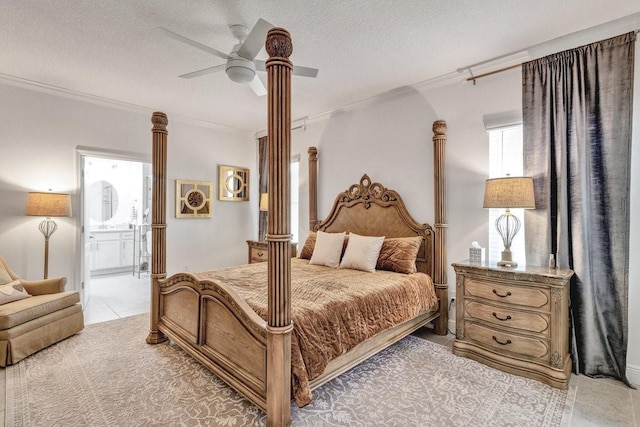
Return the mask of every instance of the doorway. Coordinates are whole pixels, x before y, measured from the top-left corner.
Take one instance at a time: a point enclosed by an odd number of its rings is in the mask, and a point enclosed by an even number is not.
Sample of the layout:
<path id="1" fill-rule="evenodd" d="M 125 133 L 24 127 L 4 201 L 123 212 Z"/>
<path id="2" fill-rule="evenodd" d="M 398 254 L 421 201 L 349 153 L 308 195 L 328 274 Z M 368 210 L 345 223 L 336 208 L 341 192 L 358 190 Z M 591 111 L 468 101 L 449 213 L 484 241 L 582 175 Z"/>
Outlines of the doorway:
<path id="1" fill-rule="evenodd" d="M 86 324 L 91 324 L 149 312 L 149 273 L 151 245 L 150 238 L 152 177 L 150 163 L 124 157 L 92 152 L 80 153 L 81 175 L 82 236 L 82 300 Z"/>

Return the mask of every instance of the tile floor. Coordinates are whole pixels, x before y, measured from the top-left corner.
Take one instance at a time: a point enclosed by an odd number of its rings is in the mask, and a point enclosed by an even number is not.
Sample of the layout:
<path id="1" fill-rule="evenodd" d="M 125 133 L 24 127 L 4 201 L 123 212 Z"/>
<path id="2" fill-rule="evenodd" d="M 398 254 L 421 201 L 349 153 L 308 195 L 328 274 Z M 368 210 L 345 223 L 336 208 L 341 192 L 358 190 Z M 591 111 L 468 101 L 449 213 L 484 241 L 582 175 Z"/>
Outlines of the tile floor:
<path id="1" fill-rule="evenodd" d="M 640 390 L 632 390 L 620 382 L 607 379 L 592 379 L 582 375 L 571 375 L 568 401 L 574 404 L 565 417 L 566 426 L 577 427 L 606 426 L 633 426 L 640 427 Z M 84 311 L 86 325 L 149 312 L 149 276 L 142 276 L 139 280 L 136 276 L 128 275 L 110 276 L 92 278 L 90 299 Z M 415 333 L 415 335 L 446 346 L 451 347 L 455 338 L 452 334 L 445 336 L 434 335 L 429 329 L 423 328 Z M 4 419 L 5 405 L 5 376 L 0 374 L 0 419 Z"/>
<path id="2" fill-rule="evenodd" d="M 97 276 L 91 278 L 89 300 L 84 310 L 85 324 L 97 323 L 149 312 L 150 306 L 150 277 L 142 274 L 140 278 L 131 274 L 121 274 L 123 275 Z"/>

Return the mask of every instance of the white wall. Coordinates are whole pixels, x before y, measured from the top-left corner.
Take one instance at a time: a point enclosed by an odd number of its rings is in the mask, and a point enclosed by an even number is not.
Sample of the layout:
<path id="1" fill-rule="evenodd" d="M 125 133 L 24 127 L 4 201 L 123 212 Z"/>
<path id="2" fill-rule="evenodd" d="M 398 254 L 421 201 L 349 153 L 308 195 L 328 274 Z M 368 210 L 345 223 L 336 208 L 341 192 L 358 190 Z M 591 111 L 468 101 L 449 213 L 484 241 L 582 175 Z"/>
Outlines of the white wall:
<path id="1" fill-rule="evenodd" d="M 77 146 L 91 147 L 100 150 L 121 150 L 151 160 L 151 114 L 130 112 L 8 85 L 0 84 L 0 191 L 0 253 L 21 277 L 36 279 L 42 277 L 44 239 L 37 227 L 42 218 L 25 216 L 27 192 L 52 190 L 72 194 L 73 214 L 72 218 L 55 218 L 59 228 L 50 240 L 49 277 L 65 275 L 69 278 L 68 290 L 78 290 L 80 281 L 79 226 L 79 183 Z M 173 208 L 175 179 L 211 181 L 217 186 L 217 165 L 222 164 L 245 166 L 255 173 L 255 143 L 251 135 L 189 125 L 175 121 L 169 115 L 168 208 L 167 215 L 168 273 L 177 272 L 185 266 L 194 271 L 246 262 L 246 239 L 255 238 L 257 231 L 256 173 L 252 177 L 252 202 L 213 202 L 213 217 L 205 219 L 175 219 Z"/>
<path id="2" fill-rule="evenodd" d="M 475 86 L 470 83 L 461 83 L 427 91 L 407 90 L 401 95 L 388 94 L 386 98 L 364 104 L 359 108 L 336 112 L 326 120 L 309 123 L 305 132 L 297 131 L 292 134 L 292 152 L 301 154 L 302 159 L 307 157 L 307 146 L 317 146 L 319 151 L 318 215 L 321 220 L 328 214 L 336 194 L 347 189 L 348 185 L 358 182 L 363 173 L 367 173 L 371 179 L 399 192 L 416 221 L 434 224 L 434 197 L 432 123 L 438 119 L 446 120 L 448 139 L 446 146 L 448 216 L 447 247 L 449 263 L 466 259 L 471 241 L 476 240 L 486 247 L 488 235 L 488 211 L 482 208 L 484 182 L 488 176 L 488 138 L 483 121 L 483 115 L 521 109 L 520 76 L 519 71 L 511 71 L 495 77 L 484 79 Z M 301 170 L 301 243 L 307 231 L 308 202 L 306 198 L 307 166 L 305 161 Z M 455 290 L 453 268 L 448 271 L 451 298 Z"/>
<path id="3" fill-rule="evenodd" d="M 521 109 L 521 70 L 515 69 L 478 80 L 477 84 L 460 83 L 423 91 L 405 91 L 404 95 L 382 98 L 377 101 L 364 103 L 359 107 L 337 112 L 327 119 L 309 122 L 306 131 L 295 131 L 292 135 L 292 152 L 301 154 L 301 184 L 300 241 L 303 242 L 308 229 L 307 166 L 307 146 L 318 146 L 319 155 L 318 218 L 322 219 L 328 214 L 335 195 L 358 181 L 363 173 L 368 173 L 372 179 L 398 191 L 405 201 L 411 214 L 419 221 L 433 223 L 433 193 L 431 125 L 436 118 L 447 121 L 448 137 L 446 149 L 448 205 L 447 253 L 449 263 L 468 258 L 469 245 L 474 239 L 486 247 L 488 238 L 488 211 L 482 208 L 484 183 L 488 176 L 488 138 L 483 121 L 483 115 L 512 111 Z M 628 373 L 633 383 L 640 384 L 640 331 L 633 326 L 640 322 L 640 243 L 640 198 L 632 196 L 630 265 L 629 276 L 629 330 Z M 633 153 L 631 194 L 640 194 L 640 73 L 640 52 L 636 56 L 636 88 L 633 144 L 636 148 Z M 450 297 L 455 297 L 455 276 L 451 267 L 448 273 Z"/>

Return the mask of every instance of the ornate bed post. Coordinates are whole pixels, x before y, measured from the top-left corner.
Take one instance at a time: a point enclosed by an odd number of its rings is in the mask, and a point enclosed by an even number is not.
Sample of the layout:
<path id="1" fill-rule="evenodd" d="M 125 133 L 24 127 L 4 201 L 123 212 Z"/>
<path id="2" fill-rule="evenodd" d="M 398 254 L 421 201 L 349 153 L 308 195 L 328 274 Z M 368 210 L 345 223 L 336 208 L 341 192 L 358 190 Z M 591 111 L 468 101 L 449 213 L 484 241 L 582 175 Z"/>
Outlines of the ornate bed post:
<path id="1" fill-rule="evenodd" d="M 292 52 L 292 44 L 290 34 L 282 28 L 273 28 L 268 33 L 265 46 L 269 57 L 266 63 L 268 86 L 268 150 L 269 172 L 269 213 L 266 239 L 268 243 L 268 314 L 267 363 L 267 426 L 291 426 L 290 402 L 291 398 L 291 334 L 292 330 L 290 292 L 291 281 L 290 214 L 290 146 L 291 124 L 291 73 L 293 66 L 289 58 Z"/>
<path id="2" fill-rule="evenodd" d="M 318 223 L 317 214 L 317 159 L 318 161 L 317 153 L 318 151 L 316 147 L 309 147 L 308 152 L 308 168 L 309 184 L 308 182 L 309 190 L 309 231 L 315 231 Z"/>
<path id="3" fill-rule="evenodd" d="M 442 120 L 438 120 L 433 123 L 434 165 L 434 175 L 435 189 L 434 193 L 435 203 L 435 266 L 434 277 L 436 292 L 440 301 L 440 310 L 441 316 L 435 320 L 434 330 L 437 335 L 446 335 L 448 328 L 448 297 L 446 243 L 447 216 L 446 201 L 446 181 L 445 158 L 446 128 L 446 122 Z"/>
<path id="4" fill-rule="evenodd" d="M 146 342 L 150 344 L 157 344 L 168 339 L 158 330 L 160 293 L 158 280 L 166 278 L 166 184 L 168 119 L 165 113 L 159 112 L 154 112 L 151 120 L 153 125 L 152 132 L 153 137 L 152 156 L 153 187 L 152 194 L 152 223 L 151 227 L 152 233 L 151 284 L 151 296 L 150 329 Z"/>

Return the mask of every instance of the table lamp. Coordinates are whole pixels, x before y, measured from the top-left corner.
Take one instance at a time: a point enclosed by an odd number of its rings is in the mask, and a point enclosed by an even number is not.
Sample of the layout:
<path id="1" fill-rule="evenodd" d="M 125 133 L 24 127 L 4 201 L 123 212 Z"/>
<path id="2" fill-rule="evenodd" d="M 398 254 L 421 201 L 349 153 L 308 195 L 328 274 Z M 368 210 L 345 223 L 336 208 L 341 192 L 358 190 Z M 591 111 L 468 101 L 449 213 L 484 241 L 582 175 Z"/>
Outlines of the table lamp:
<path id="1" fill-rule="evenodd" d="M 506 208 L 505 212 L 495 222 L 497 230 L 503 240 L 504 248 L 501 255 L 501 259 L 497 264 L 498 266 L 513 267 L 517 267 L 517 262 L 513 261 L 510 248 L 513 240 L 521 226 L 520 220 L 510 212 L 510 208 L 520 208 L 531 209 L 535 208 L 535 202 L 533 184 L 533 179 L 529 177 L 508 177 L 496 178 L 486 180 L 483 208 Z"/>

